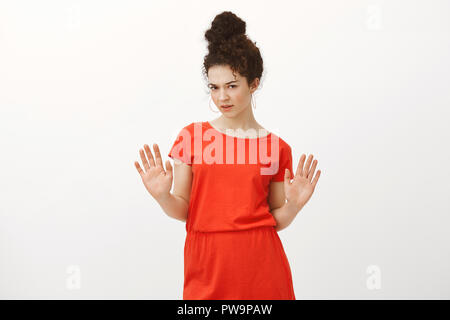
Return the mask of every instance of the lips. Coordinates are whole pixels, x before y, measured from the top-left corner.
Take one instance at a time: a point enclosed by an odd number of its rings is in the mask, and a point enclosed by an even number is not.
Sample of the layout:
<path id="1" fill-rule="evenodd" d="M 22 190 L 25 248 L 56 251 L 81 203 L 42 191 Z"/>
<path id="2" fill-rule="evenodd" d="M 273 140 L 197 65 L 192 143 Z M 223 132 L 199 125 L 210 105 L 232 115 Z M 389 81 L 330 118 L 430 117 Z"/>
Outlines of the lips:
<path id="1" fill-rule="evenodd" d="M 228 108 L 234 106 L 232 105 L 223 105 L 220 107 L 224 108 Z"/>

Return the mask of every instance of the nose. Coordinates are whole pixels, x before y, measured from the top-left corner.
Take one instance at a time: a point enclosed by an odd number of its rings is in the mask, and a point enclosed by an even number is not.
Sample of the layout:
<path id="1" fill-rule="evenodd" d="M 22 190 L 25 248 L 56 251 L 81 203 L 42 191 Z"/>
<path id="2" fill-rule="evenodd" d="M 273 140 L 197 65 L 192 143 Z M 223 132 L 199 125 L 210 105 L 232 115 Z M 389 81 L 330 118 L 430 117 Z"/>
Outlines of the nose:
<path id="1" fill-rule="evenodd" d="M 228 97 L 225 90 L 223 89 L 222 88 L 219 92 L 219 96 L 218 97 L 219 101 L 224 103 L 225 102 L 228 100 Z"/>

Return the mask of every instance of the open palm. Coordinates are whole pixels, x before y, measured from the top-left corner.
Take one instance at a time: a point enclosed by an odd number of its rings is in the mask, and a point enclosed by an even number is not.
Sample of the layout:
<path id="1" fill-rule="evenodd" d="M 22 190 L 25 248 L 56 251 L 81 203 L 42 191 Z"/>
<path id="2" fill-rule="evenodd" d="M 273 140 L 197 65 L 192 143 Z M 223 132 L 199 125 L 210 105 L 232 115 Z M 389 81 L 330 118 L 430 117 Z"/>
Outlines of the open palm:
<path id="1" fill-rule="evenodd" d="M 306 155 L 302 154 L 300 158 L 298 166 L 292 182 L 290 180 L 290 173 L 288 169 L 285 170 L 284 190 L 288 202 L 292 204 L 300 210 L 309 200 L 313 193 L 321 172 L 322 171 L 318 170 L 313 180 L 314 172 L 317 165 L 317 160 L 313 160 L 311 168 L 311 162 L 313 158 L 313 154 L 309 156 L 306 165 L 304 166 Z"/>
<path id="2" fill-rule="evenodd" d="M 155 150 L 156 163 L 153 157 L 150 147 L 146 144 L 144 146 L 149 162 L 148 162 L 143 149 L 139 150 L 141 159 L 145 170 L 142 170 L 138 162 L 135 160 L 135 166 L 138 171 L 147 190 L 156 199 L 158 199 L 169 194 L 172 186 L 173 176 L 173 171 L 169 160 L 166 161 L 167 173 L 164 169 L 160 152 L 158 145 L 153 143 L 154 152 Z"/>

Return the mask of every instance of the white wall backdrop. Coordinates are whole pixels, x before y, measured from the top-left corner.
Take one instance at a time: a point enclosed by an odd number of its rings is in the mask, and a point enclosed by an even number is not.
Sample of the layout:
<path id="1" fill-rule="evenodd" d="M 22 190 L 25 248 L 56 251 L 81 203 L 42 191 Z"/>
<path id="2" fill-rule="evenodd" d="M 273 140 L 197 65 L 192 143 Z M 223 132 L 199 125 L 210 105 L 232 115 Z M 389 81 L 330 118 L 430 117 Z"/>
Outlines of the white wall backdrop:
<path id="1" fill-rule="evenodd" d="M 450 58 L 450 0 L 259 1 L 24 1 L 0 0 L 0 299 L 182 299 L 185 224 L 168 217 L 145 189 L 134 166 L 143 144 L 158 143 L 165 159 L 180 128 L 192 122 L 211 120 L 219 115 L 209 110 L 207 88 L 200 71 L 207 49 L 203 36 L 216 14 L 229 9 L 247 22 L 247 34 L 262 51 L 265 70 L 256 99 L 255 119 L 292 145 L 295 171 L 301 154 L 313 154 L 322 173 L 314 195 L 289 227 L 279 233 L 290 263 L 297 299 L 450 299 L 449 219 Z"/>

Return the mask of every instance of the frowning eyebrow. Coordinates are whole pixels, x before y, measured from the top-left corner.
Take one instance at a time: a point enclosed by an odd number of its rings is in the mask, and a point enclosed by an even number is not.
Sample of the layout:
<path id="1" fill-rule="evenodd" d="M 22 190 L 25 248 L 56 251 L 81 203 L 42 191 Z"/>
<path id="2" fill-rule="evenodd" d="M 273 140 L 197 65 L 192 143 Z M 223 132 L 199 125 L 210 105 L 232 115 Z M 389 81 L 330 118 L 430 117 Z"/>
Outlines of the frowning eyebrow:
<path id="1" fill-rule="evenodd" d="M 230 81 L 225 84 L 228 84 L 235 82 L 238 82 L 238 80 L 232 80 L 234 81 Z M 216 86 L 216 84 L 210 83 L 207 84 L 210 85 Z"/>

